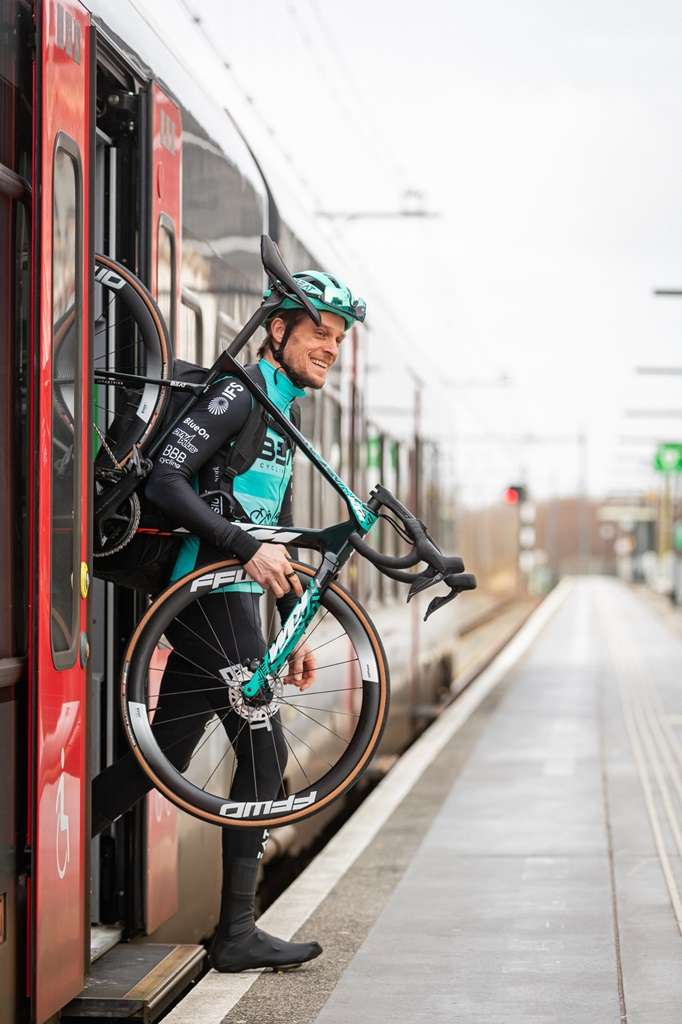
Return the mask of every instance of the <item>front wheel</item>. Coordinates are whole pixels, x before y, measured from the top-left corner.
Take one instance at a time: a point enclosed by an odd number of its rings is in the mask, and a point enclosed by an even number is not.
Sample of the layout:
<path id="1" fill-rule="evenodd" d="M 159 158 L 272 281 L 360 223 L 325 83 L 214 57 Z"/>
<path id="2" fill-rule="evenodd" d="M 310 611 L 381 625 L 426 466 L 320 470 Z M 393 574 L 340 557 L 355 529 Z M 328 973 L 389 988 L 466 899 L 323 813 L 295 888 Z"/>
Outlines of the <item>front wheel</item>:
<path id="1" fill-rule="evenodd" d="M 365 611 L 341 585 L 332 582 L 322 594 L 319 608 L 301 640 L 315 658 L 315 682 L 303 692 L 292 683 L 292 663 L 269 681 L 269 702 L 253 706 L 244 700 L 241 687 L 276 632 L 272 621 L 266 626 L 259 611 L 266 598 L 255 592 L 239 560 L 229 559 L 199 568 L 175 583 L 156 598 L 137 627 L 124 657 L 121 694 L 124 725 L 134 754 L 156 788 L 187 813 L 216 824 L 248 828 L 270 828 L 300 821 L 323 809 L 355 784 L 379 745 L 389 706 L 389 671 L 380 638 Z M 291 563 L 304 588 L 315 574 L 311 566 Z"/>

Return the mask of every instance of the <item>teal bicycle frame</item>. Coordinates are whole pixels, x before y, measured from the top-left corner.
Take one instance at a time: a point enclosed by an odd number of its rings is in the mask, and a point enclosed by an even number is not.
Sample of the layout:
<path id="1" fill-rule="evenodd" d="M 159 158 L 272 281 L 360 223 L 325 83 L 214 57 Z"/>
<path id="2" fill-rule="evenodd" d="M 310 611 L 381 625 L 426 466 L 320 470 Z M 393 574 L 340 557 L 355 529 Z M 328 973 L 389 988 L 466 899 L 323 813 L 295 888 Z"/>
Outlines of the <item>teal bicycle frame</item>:
<path id="1" fill-rule="evenodd" d="M 279 429 L 297 446 L 344 500 L 351 516 L 348 521 L 323 530 L 297 530 L 291 527 L 259 527 L 248 524 L 235 523 L 257 538 L 270 542 L 284 544 L 294 543 L 321 550 L 323 555 L 322 563 L 266 652 L 250 679 L 242 684 L 241 689 L 245 697 L 253 701 L 261 692 L 268 693 L 268 678 L 282 669 L 297 646 L 318 608 L 322 592 L 336 576 L 355 549 L 350 541 L 351 535 L 365 537 L 376 523 L 380 501 L 372 508 L 373 502 L 365 503 L 351 490 L 307 439 L 277 407 L 227 350 L 218 360 L 225 372 L 239 380 L 277 424 Z"/>

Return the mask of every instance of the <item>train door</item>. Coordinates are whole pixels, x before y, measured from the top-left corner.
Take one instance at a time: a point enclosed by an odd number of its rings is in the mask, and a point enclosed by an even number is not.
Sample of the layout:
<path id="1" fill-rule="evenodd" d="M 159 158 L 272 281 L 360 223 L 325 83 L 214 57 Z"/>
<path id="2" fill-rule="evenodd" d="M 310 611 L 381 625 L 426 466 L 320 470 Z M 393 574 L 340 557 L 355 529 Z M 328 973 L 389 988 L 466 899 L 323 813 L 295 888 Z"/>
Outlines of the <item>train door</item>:
<path id="1" fill-rule="evenodd" d="M 37 305 L 36 425 L 30 501 L 33 516 L 30 558 L 32 583 L 31 606 L 33 645 L 28 659 L 31 690 L 31 809 L 28 840 L 32 851 L 29 940 L 33 1019 L 44 1022 L 82 989 L 87 963 L 89 932 L 87 920 L 87 758 L 86 754 L 89 554 L 89 410 L 91 261 L 89 200 L 90 128 L 90 29 L 87 11 L 75 0 L 47 0 L 38 7 L 37 64 L 37 160 L 34 214 L 34 283 Z"/>
<path id="2" fill-rule="evenodd" d="M 30 257 L 32 122 L 32 8 L 26 0 L 6 0 L 1 4 L 3 33 L 0 49 L 0 253 L 0 433 L 3 440 L 0 451 L 0 571 L 0 1024 L 15 1024 L 25 989 L 24 957 L 27 866 L 23 853 L 25 844 L 25 717 L 27 702 L 27 548 L 28 526 L 27 476 L 28 448 L 28 383 L 30 296 Z"/>
<path id="3" fill-rule="evenodd" d="M 177 336 L 181 232 L 181 111 L 155 82 L 151 89 L 151 233 L 150 237 L 151 289 L 164 316 L 175 352 L 180 355 Z M 178 813 L 175 807 L 155 789 L 147 797 L 145 815 L 145 861 L 144 900 L 145 930 L 149 935 L 178 911 Z M 159 650 L 159 658 L 165 653 Z"/>
<path id="4" fill-rule="evenodd" d="M 144 240 L 137 231 L 137 219 L 129 214 L 141 206 L 140 182 L 143 170 L 139 161 L 140 106 L 141 84 L 124 60 L 107 46 L 98 32 L 96 45 L 94 158 L 91 177 L 94 251 L 121 261 L 137 271 L 140 260 L 140 247 Z M 94 579 L 90 595 L 92 647 L 89 697 L 90 773 L 93 778 L 128 750 L 119 726 L 118 678 L 121 649 L 134 621 L 135 609 L 130 595 L 99 579 Z M 127 926 L 134 931 L 141 912 L 131 904 L 138 903 L 137 886 L 131 876 L 128 842 L 138 823 L 125 820 L 97 835 L 91 845 L 91 960 L 98 959 L 120 940 Z M 92 297 L 94 318 L 93 363 L 96 370 L 111 369 L 134 372 L 136 367 L 130 324 L 104 290 L 96 284 Z M 117 396 L 114 388 L 105 388 L 95 380 L 93 388 L 93 439 L 97 450 L 117 408 Z"/>
<path id="5" fill-rule="evenodd" d="M 96 116 L 92 188 L 95 250 L 125 263 L 148 284 L 164 315 L 172 339 L 177 331 L 180 270 L 181 194 L 181 112 L 160 87 L 139 77 L 101 30 L 97 35 L 96 74 Z M 93 960 L 100 957 L 125 934 L 153 933 L 178 911 L 178 827 L 176 808 L 155 791 L 93 840 L 91 850 L 91 911 Z M 119 722 L 118 678 L 121 649 L 145 609 L 142 597 L 95 579 L 91 597 L 93 644 L 90 687 L 90 769 L 93 777 L 117 762 L 129 750 Z M 129 321 L 96 285 L 92 301 L 95 321 L 93 359 L 95 367 L 134 372 L 139 369 Z M 94 402 L 97 418 L 95 429 L 98 440 L 116 408 L 117 392 L 94 384 Z"/>

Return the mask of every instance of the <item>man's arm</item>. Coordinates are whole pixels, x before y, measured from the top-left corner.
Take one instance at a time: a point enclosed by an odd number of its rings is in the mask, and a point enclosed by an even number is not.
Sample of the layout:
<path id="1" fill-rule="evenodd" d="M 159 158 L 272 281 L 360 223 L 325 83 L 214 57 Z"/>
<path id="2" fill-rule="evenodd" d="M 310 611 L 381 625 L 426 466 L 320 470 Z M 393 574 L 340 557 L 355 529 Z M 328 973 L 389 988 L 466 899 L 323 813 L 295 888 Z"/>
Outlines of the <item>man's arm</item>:
<path id="1" fill-rule="evenodd" d="M 250 393 L 237 381 L 224 379 L 215 383 L 171 433 L 156 459 L 145 489 L 146 496 L 174 521 L 186 528 L 191 534 L 220 549 L 232 552 L 244 562 L 249 561 L 261 546 L 260 542 L 211 510 L 192 488 L 191 479 L 217 451 L 240 431 L 245 422 L 251 407 Z"/>

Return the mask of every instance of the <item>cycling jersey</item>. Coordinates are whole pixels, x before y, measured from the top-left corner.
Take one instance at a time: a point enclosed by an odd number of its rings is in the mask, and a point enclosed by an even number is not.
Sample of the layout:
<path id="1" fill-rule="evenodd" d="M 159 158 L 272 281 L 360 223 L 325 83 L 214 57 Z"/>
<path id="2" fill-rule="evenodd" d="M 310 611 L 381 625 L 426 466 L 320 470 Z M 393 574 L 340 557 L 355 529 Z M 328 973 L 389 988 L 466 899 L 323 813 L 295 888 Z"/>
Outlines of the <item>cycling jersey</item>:
<path id="1" fill-rule="evenodd" d="M 225 488 L 221 478 L 223 463 L 218 454 L 238 435 L 248 416 L 253 399 L 245 386 L 233 378 L 223 378 L 212 385 L 172 433 L 157 457 L 146 488 L 146 496 L 163 509 L 165 515 L 188 530 L 189 535 L 184 539 L 170 579 L 179 579 L 197 566 L 220 559 L 228 550 L 246 563 L 258 549 L 260 542 L 218 514 L 199 494 Z M 291 481 L 293 454 L 290 443 L 272 426 L 268 426 L 261 453 L 252 466 L 233 480 L 233 493 L 252 523 L 291 523 Z M 268 396 L 279 409 L 289 415 L 292 401 L 306 393 L 295 386 L 283 372 L 262 358 L 258 364 L 264 378 Z M 230 589 L 261 590 L 255 583 L 235 584 Z"/>

